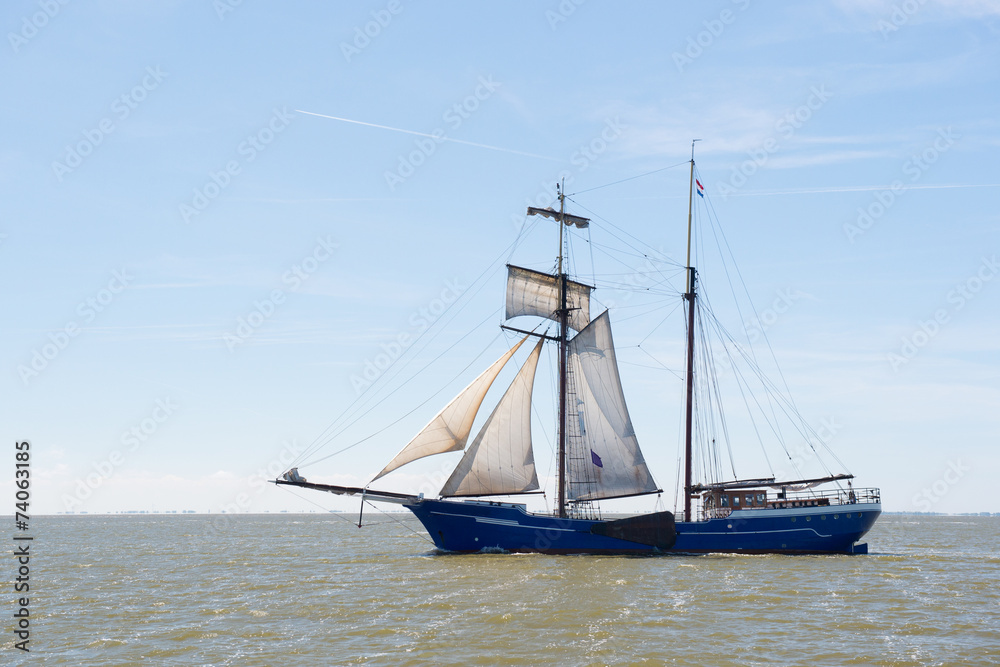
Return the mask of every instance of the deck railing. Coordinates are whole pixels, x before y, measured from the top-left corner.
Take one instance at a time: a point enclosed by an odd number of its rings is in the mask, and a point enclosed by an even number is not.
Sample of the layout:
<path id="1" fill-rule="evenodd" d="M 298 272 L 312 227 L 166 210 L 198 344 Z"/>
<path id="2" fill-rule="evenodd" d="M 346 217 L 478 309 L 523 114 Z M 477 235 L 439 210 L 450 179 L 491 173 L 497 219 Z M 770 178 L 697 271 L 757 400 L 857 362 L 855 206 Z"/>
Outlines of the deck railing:
<path id="1" fill-rule="evenodd" d="M 880 503 L 880 490 L 876 488 L 823 491 L 786 491 L 782 497 L 777 494 L 768 494 L 765 506 L 755 505 L 744 506 L 740 508 L 724 507 L 715 507 L 707 508 L 702 504 L 700 514 L 703 519 L 718 518 L 726 518 L 734 511 L 741 509 L 779 509 L 801 507 L 845 506 L 863 503 Z"/>

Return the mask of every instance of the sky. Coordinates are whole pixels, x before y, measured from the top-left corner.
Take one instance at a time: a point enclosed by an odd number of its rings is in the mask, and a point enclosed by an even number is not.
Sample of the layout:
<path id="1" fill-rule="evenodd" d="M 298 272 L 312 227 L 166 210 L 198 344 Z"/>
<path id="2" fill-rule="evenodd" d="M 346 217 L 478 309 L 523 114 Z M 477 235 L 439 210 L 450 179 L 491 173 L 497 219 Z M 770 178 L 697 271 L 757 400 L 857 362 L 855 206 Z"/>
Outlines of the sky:
<path id="1" fill-rule="evenodd" d="M 74 3 L 12 0 L 0 8 L 5 43 L 0 48 L 0 274 L 3 279 L 0 389 L 2 494 L 14 497 L 15 442 L 30 441 L 32 513 L 145 511 L 250 512 L 357 510 L 357 501 L 266 485 L 312 445 L 330 440 L 299 469 L 311 481 L 363 485 L 456 393 L 516 340 L 499 329 L 506 261 L 550 270 L 558 248 L 555 224 L 525 217 L 525 206 L 553 206 L 556 181 L 565 179 L 571 211 L 594 219 L 589 231 L 572 231 L 570 267 L 612 313 L 625 391 L 641 446 L 671 510 L 676 488 L 684 324 L 679 309 L 687 218 L 688 166 L 693 138 L 705 198 L 696 207 L 696 265 L 717 316 L 771 350 L 803 418 L 863 487 L 880 487 L 885 511 L 1000 512 L 1000 495 L 984 493 L 1000 469 L 1000 264 L 1000 105 L 1000 4 L 987 0 L 659 3 L 586 1 L 487 3 L 190 1 Z M 457 461 L 449 454 L 394 473 L 381 488 L 434 492 Z M 551 376 L 537 381 L 536 457 L 540 477 L 552 482 Z M 734 416 L 730 434 L 741 477 L 768 475 L 753 429 Z M 721 230 L 740 274 L 727 274 L 711 249 Z M 723 306 L 731 283 L 750 298 L 757 312 Z M 649 510 L 657 500 L 644 497 L 609 509 Z"/>

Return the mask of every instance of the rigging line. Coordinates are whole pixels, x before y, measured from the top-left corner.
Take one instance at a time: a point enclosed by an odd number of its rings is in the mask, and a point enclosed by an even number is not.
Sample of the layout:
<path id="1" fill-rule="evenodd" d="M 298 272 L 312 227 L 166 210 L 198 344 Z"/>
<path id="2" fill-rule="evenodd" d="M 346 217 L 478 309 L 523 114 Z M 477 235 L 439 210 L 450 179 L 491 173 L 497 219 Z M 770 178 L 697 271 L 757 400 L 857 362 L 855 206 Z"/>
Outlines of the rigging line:
<path id="1" fill-rule="evenodd" d="M 331 433 L 343 420 L 352 418 L 365 407 L 366 403 L 374 398 L 384 385 L 399 375 L 412 360 L 408 358 L 395 374 L 388 372 L 413 349 L 411 358 L 424 349 L 440 332 L 448 324 L 467 306 L 485 285 L 485 280 L 469 297 L 446 323 L 443 316 L 457 305 L 470 290 L 465 292 L 450 305 L 446 309 L 438 319 L 416 337 L 413 343 L 398 357 L 389 364 L 384 372 L 346 407 L 341 414 L 332 421 L 295 460 L 292 465 L 303 460 L 320 449 L 351 426 L 357 420 L 333 433 Z M 496 272 L 495 265 L 507 251 L 506 247 L 472 283 L 473 287 L 492 269 Z M 423 346 L 417 349 L 417 345 L 440 321 L 442 324 Z M 369 392 L 377 385 L 379 389 L 369 396 Z M 367 396 L 367 400 L 355 409 L 358 403 Z M 519 237 L 508 248 L 515 248 Z M 360 415 L 370 412 L 371 407 Z"/>
<path id="2" fill-rule="evenodd" d="M 722 252 L 722 245 L 719 241 L 720 234 L 725 238 L 720 222 L 716 217 L 713 221 L 713 215 L 708 215 L 709 225 L 718 248 L 727 280 L 740 323 L 747 321 L 743 315 L 729 269 Z M 771 413 L 771 418 L 769 422 L 779 441 L 785 447 L 779 421 L 775 413 L 774 400 L 770 392 L 766 392 L 766 400 Z M 748 346 L 755 365 L 759 365 L 752 342 L 744 324 L 744 331 L 746 335 Z M 747 293 L 751 308 L 756 316 L 756 310 Z M 734 256 L 730 257 L 734 266 L 738 269 Z M 740 277 L 745 293 L 748 290 Z"/>
<path id="3" fill-rule="evenodd" d="M 631 365 L 636 367 L 654 370 L 666 370 L 677 376 L 676 372 L 668 368 L 664 368 L 661 366 L 654 366 L 646 364 L 640 364 L 635 362 L 631 362 L 623 360 L 619 360 L 618 363 L 625 365 Z"/>
<path id="4" fill-rule="evenodd" d="M 597 213 L 569 197 L 566 197 L 571 201 L 598 219 L 634 240 L 641 245 L 646 246 L 661 261 L 668 264 L 672 264 L 679 267 L 684 268 L 680 263 L 673 260 L 637 237 L 633 235 Z M 626 245 L 644 256 L 648 255 L 608 230 L 605 230 L 611 235 Z"/>
<path id="5" fill-rule="evenodd" d="M 717 331 L 721 338 L 723 334 L 733 343 L 733 346 L 742 357 L 749 367 L 757 376 L 764 387 L 765 391 L 769 391 L 768 386 L 775 391 L 775 396 L 782 411 L 792 424 L 795 426 L 796 422 L 802 422 L 811 432 L 812 430 L 797 411 L 793 407 L 790 411 L 780 402 L 783 398 L 776 392 L 777 388 L 756 366 L 753 360 L 740 348 L 721 324 L 716 319 Z M 778 438 L 778 442 L 784 451 L 786 456 L 796 473 L 800 474 L 799 467 L 785 444 L 784 439 L 775 432 L 774 425 L 769 422 L 768 423 L 772 430 Z M 832 474 L 832 472 L 810 441 L 809 436 L 801 429 L 796 426 L 796 430 L 804 437 L 816 456 L 816 459 L 828 474 Z M 739 382 L 747 383 L 738 367 L 733 366 L 733 370 Z M 762 414 L 764 414 L 763 407 L 754 399 Z M 831 452 L 830 453 L 836 460 L 836 456 Z M 838 459 L 838 464 L 842 464 Z M 747 386 L 749 390 L 749 382 Z"/>
<path id="6" fill-rule="evenodd" d="M 451 380 L 422 402 L 406 413 L 377 431 L 354 443 L 324 457 L 301 464 L 303 467 L 317 463 L 335 456 L 363 443 L 390 428 L 412 414 L 433 399 L 477 361 L 502 334 L 502 329 L 488 344 L 484 350 L 478 355 Z M 386 400 L 414 378 L 410 378 L 374 405 L 372 410 Z M 492 311 L 489 316 L 473 329 L 457 341 L 456 345 L 474 332 L 488 320 L 495 316 Z M 445 355 L 451 352 L 451 348 L 448 348 L 422 368 L 414 377 Z M 348 427 L 358 421 L 354 421 Z"/>
<path id="7" fill-rule="evenodd" d="M 708 217 L 709 224 L 718 249 L 727 280 L 739 318 L 742 323 L 747 321 L 743 316 L 730 273 L 729 268 L 722 250 L 723 244 L 719 242 L 720 234 L 725 242 L 725 247 L 729 252 L 730 258 L 742 285 L 753 313 L 757 316 L 756 309 L 754 305 L 733 254 L 729 246 L 721 222 L 711 207 Z M 780 427 L 775 412 L 772 398 L 768 392 L 767 400 L 775 426 L 780 433 Z M 747 341 L 751 354 L 757 362 L 753 343 L 750 339 L 749 332 L 746 332 Z"/>
<path id="8" fill-rule="evenodd" d="M 410 532 L 423 540 L 429 542 L 433 545 L 434 543 L 426 533 L 416 531 L 391 513 L 385 511 L 365 498 L 363 502 L 367 504 L 374 509 L 400 525 Z"/>
<path id="9" fill-rule="evenodd" d="M 671 258 L 664 256 L 651 257 L 649 253 L 643 253 L 639 250 L 633 248 L 634 252 L 621 248 L 601 243 L 596 241 L 592 241 L 593 245 L 606 253 L 617 253 L 622 255 L 639 259 L 645 259 L 651 262 L 661 261 L 665 264 L 672 267 L 675 272 L 680 273 L 686 269 L 673 261 L 666 261 Z"/>
<path id="10" fill-rule="evenodd" d="M 726 445 L 730 461 L 730 466 L 733 473 L 733 478 L 737 479 L 735 464 L 732 448 L 732 443 L 728 429 L 728 423 L 724 415 L 721 388 L 718 379 L 717 367 L 714 361 L 714 350 L 707 342 L 707 335 L 703 317 L 712 316 L 710 312 L 706 313 L 703 308 L 699 308 L 697 313 L 703 336 L 706 356 L 709 361 L 708 371 L 711 376 L 709 383 L 715 394 L 715 402 L 719 406 L 720 422 L 724 441 Z M 719 468 L 721 473 L 721 462 Z"/>
<path id="11" fill-rule="evenodd" d="M 731 363 L 731 367 L 746 408 L 748 416 L 751 422 L 769 469 L 773 472 L 773 468 L 758 427 L 754 414 L 747 399 L 747 393 L 750 388 L 749 383 L 744 379 L 740 370 L 736 365 Z M 731 337 L 711 311 L 710 305 L 706 299 L 702 310 L 709 316 L 708 320 L 719 335 L 720 339 Z M 765 421 L 774 433 L 774 425 L 766 418 L 766 414 L 754 395 L 750 392 L 750 396 L 756 404 L 765 418 Z M 788 455 L 788 451 L 782 439 L 775 433 L 779 443 Z M 753 370 L 754 364 L 747 358 L 748 363 Z M 723 342 L 724 348 L 728 351 L 728 347 Z M 725 330 L 725 337 L 721 334 Z M 731 362 L 733 357 L 729 354 Z M 744 357 L 747 356 L 741 352 Z"/>
<path id="12" fill-rule="evenodd" d="M 450 312 L 452 306 L 456 305 L 457 301 L 453 304 L 436 320 L 392 363 L 385 370 L 374 382 L 385 379 L 377 391 L 368 396 L 365 402 L 355 408 L 354 412 L 345 419 L 352 419 L 360 412 L 362 416 L 370 411 L 374 406 L 368 406 L 378 395 L 382 391 L 406 371 L 406 370 L 419 356 L 468 306 L 474 302 L 475 298 L 486 285 L 491 277 L 500 270 L 500 266 L 495 266 L 496 259 L 490 266 L 494 269 L 491 275 L 483 281 L 484 273 L 473 282 L 471 286 L 479 285 L 474 290 L 470 289 L 463 293 L 462 297 L 469 295 L 454 312 Z M 326 443 L 344 431 L 349 426 L 344 426 L 336 433 L 326 438 Z M 406 380 L 408 382 L 418 376 L 422 369 Z M 406 360 L 399 367 L 395 364 L 405 356 Z M 428 333 L 434 328 L 434 333 L 425 339 L 422 335 Z"/>
<path id="13" fill-rule="evenodd" d="M 750 356 L 743 349 L 713 314 L 712 320 L 720 333 L 720 337 L 724 334 L 725 339 L 729 340 L 733 347 L 757 376 L 765 390 L 772 393 L 782 411 L 798 432 L 807 442 L 821 464 L 829 475 L 833 473 L 815 448 L 812 439 L 818 440 L 824 449 L 844 471 L 849 472 L 849 470 L 826 443 L 805 419 L 791 400 L 780 392 L 780 388 L 770 379 Z M 786 454 L 790 455 L 786 447 Z"/>
<path id="14" fill-rule="evenodd" d="M 309 498 L 294 492 L 286 485 L 280 485 L 282 490 L 321 509 L 326 513 L 334 516 L 347 522 L 353 526 L 356 525 L 353 521 L 341 513 L 333 511 L 328 508 L 323 506 Z"/>
<path id="15" fill-rule="evenodd" d="M 639 346 L 635 346 L 640 350 L 656 362 L 662 369 L 666 370 L 677 377 L 678 379 L 683 380 L 684 376 L 676 371 L 670 368 L 654 356 L 648 351 L 646 349 Z"/>
<path id="16" fill-rule="evenodd" d="M 682 301 L 677 301 L 674 306 L 658 324 L 639 342 L 637 346 L 641 346 L 646 340 L 654 334 L 659 327 L 663 325 L 664 322 L 671 317 L 676 310 L 682 305 Z"/>
<path id="17" fill-rule="evenodd" d="M 592 233 L 590 227 L 588 223 L 587 230 L 587 242 L 589 247 L 591 264 L 591 270 L 592 284 L 596 285 L 596 266 L 594 260 L 593 246 L 592 239 Z"/>
<path id="18" fill-rule="evenodd" d="M 762 334 L 780 378 L 784 386 L 788 399 L 796 413 L 800 414 L 795 403 L 786 379 L 778 362 L 772 346 L 766 332 L 762 331 Z M 756 315 L 756 309 L 750 296 L 741 272 L 730 247 L 720 223 L 720 232 L 727 251 L 733 260 L 734 267 L 751 307 Z M 718 221 L 718 218 L 711 200 L 708 200 L 708 207 L 711 215 Z M 831 451 L 830 454 L 837 458 Z"/>
<path id="19" fill-rule="evenodd" d="M 616 318 L 616 322 L 619 324 L 626 321 L 646 316 L 664 309 L 665 308 L 669 307 L 669 303 L 665 303 L 654 307 L 646 311 L 633 314 L 626 317 Z"/>
<path id="20" fill-rule="evenodd" d="M 661 168 L 634 176 L 610 183 L 575 192 L 570 195 L 567 195 L 567 197 L 589 192 L 633 180 L 681 166 L 690 163 L 687 160 L 670 166 Z"/>

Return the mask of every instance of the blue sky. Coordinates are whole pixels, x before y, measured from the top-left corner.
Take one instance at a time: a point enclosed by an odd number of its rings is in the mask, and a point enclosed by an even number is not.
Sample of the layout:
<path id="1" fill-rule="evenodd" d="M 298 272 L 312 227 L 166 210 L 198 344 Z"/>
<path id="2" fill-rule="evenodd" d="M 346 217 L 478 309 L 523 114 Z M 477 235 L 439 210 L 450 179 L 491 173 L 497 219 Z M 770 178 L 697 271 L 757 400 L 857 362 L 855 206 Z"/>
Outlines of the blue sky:
<path id="1" fill-rule="evenodd" d="M 997 343 L 1000 233 L 999 6 L 983 0 L 671 3 L 486 3 L 184 1 L 68 3 L 4 2 L 0 164 L 0 269 L 4 281 L 1 390 L 4 439 L 32 441 L 34 511 L 355 509 L 326 496 L 303 499 L 260 483 L 313 441 L 354 401 L 368 362 L 429 330 L 380 381 L 379 403 L 322 451 L 335 452 L 385 428 L 359 446 L 301 470 L 312 479 L 358 484 L 373 474 L 459 389 L 510 344 L 498 331 L 506 248 L 521 238 L 516 263 L 543 268 L 553 263 L 556 229 L 539 222 L 520 238 L 526 204 L 551 205 L 555 180 L 565 177 L 575 202 L 663 254 L 683 261 L 687 178 L 684 166 L 587 193 L 581 191 L 684 162 L 696 137 L 699 174 L 759 315 L 717 309 L 765 331 L 805 421 L 830 433 L 829 444 L 863 486 L 880 486 L 888 511 L 1000 512 L 999 497 L 981 492 L 1000 468 L 1000 356 Z M 680 368 L 683 322 L 676 317 L 656 329 L 670 300 L 598 289 L 600 303 L 612 304 L 624 380 L 640 442 L 672 507 L 681 381 L 657 365 Z M 574 240 L 581 280 L 606 270 L 640 286 L 652 280 L 636 255 L 614 261 L 598 247 L 631 238 L 597 218 L 591 236 Z M 409 489 L 455 464 L 446 457 L 384 481 Z M 698 262 L 707 288 L 730 289 L 706 244 Z M 538 428 L 539 471 L 551 471 L 547 426 Z M 754 454 L 749 435 L 734 424 L 735 446 Z M 440 362 L 404 386 L 401 381 L 441 354 Z M 741 475 L 765 473 L 748 454 Z M 535 389 L 550 395 L 547 377 Z"/>

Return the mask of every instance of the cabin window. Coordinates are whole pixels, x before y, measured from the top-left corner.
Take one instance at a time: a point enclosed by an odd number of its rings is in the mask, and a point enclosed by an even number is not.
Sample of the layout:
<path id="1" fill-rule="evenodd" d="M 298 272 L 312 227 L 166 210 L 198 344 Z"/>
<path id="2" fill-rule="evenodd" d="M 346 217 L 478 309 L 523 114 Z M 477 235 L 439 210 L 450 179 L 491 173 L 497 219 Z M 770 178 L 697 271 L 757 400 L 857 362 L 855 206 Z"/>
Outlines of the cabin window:
<path id="1" fill-rule="evenodd" d="M 722 494 L 721 499 L 721 506 L 724 507 L 728 507 L 729 505 L 729 500 L 728 496 Z"/>
<path id="2" fill-rule="evenodd" d="M 761 493 L 757 494 L 757 503 L 760 505 L 764 505 L 766 500 L 765 495 L 764 493 Z"/>
<path id="3" fill-rule="evenodd" d="M 744 499 L 745 500 L 745 504 L 749 506 L 753 505 L 753 497 L 751 494 L 747 494 Z"/>
<path id="4" fill-rule="evenodd" d="M 734 507 L 740 505 L 740 498 L 738 495 L 734 495 L 732 499 Z"/>

